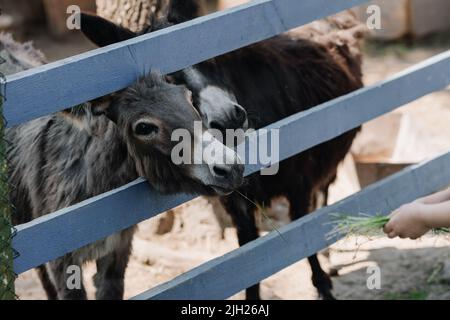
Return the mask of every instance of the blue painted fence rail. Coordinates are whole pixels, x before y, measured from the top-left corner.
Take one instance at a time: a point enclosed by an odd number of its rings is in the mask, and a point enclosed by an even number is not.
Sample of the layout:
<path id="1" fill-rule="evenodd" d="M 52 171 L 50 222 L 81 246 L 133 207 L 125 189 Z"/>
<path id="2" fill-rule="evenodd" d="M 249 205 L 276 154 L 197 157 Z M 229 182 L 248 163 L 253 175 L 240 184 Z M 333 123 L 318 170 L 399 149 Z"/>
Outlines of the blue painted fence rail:
<path id="1" fill-rule="evenodd" d="M 152 191 L 146 181 L 139 180 L 121 188 L 37 219 L 18 227 L 18 234 L 13 240 L 13 247 L 22 254 L 15 261 L 14 267 L 16 272 L 20 273 L 86 245 L 174 207 L 192 198 L 188 196 L 161 196 Z M 273 124 L 269 128 L 280 128 L 280 161 L 337 136 L 363 123 L 427 94 L 445 87 L 450 83 L 450 50 L 408 69 L 380 83 L 359 90 L 301 113 L 297 114 Z M 262 166 L 252 165 L 246 167 L 246 175 L 258 171 Z M 254 143 L 257 132 L 249 139 Z M 308 131 L 308 136 L 302 133 Z"/>
<path id="2" fill-rule="evenodd" d="M 112 92 L 128 86 L 140 76 L 155 69 L 166 74 L 252 43 L 260 41 L 295 27 L 365 2 L 367 0 L 255 0 L 243 6 L 217 13 L 157 32 L 7 77 L 7 100 L 5 104 L 5 115 L 10 125 L 15 125 Z M 421 166 L 409 169 L 361 192 L 331 207 L 324 209 L 281 229 L 289 245 L 273 233 L 181 276 L 170 282 L 140 295 L 138 299 L 190 298 L 224 298 L 270 275 L 284 267 L 334 242 L 325 240 L 323 236 L 327 229 L 323 224 L 332 210 L 344 210 L 349 213 L 371 208 L 386 212 L 402 202 L 435 190 L 450 182 L 450 172 L 444 168 L 450 159 L 449 153 Z M 13 247 L 22 254 L 14 262 L 15 273 L 20 273 L 126 228 L 190 200 L 193 196 L 163 196 L 153 192 L 147 182 L 141 179 L 115 190 L 17 227 L 17 235 L 13 240 Z M 280 161 L 336 136 L 365 122 L 427 94 L 445 87 L 450 83 L 450 51 L 434 57 L 374 86 L 362 89 L 271 125 L 270 128 L 280 128 Z M 258 171 L 261 165 L 246 166 L 246 174 Z M 261 130 L 248 138 L 254 143 L 256 138 L 264 134 Z M 235 277 L 237 267 L 242 277 Z"/>
<path id="3" fill-rule="evenodd" d="M 216 56 L 271 37 L 295 27 L 363 3 L 368 0 L 255 0 L 247 4 L 203 17 L 156 32 L 49 64 L 7 77 L 7 100 L 4 105 L 5 116 L 11 126 L 70 107 L 124 88 L 133 83 L 136 79 L 152 70 L 158 70 L 163 73 L 174 72 Z"/>
<path id="4" fill-rule="evenodd" d="M 225 299 L 281 270 L 286 267 L 323 249 L 336 242 L 339 238 L 327 239 L 326 235 L 331 229 L 329 213 L 336 213 L 357 214 L 361 212 L 389 213 L 400 205 L 441 189 L 450 184 L 450 152 L 433 160 L 420 165 L 410 167 L 355 194 L 333 205 L 323 208 L 273 232 L 225 255 L 210 261 L 168 282 L 154 288 L 133 298 L 137 300 L 164 299 L 196 300 L 201 299 Z"/>

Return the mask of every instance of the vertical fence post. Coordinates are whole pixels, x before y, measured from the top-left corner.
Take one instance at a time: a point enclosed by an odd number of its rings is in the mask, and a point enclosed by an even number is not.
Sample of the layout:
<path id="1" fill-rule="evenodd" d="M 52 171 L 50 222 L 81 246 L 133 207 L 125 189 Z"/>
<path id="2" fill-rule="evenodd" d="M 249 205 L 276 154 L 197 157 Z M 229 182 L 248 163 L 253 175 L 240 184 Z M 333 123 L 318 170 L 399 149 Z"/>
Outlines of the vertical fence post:
<path id="1" fill-rule="evenodd" d="M 5 135 L 6 121 L 3 115 L 4 92 L 0 93 L 0 94 L 0 300 L 10 300 L 15 299 L 14 283 L 15 279 L 15 274 L 13 270 L 13 265 L 14 253 L 11 240 L 12 236 L 11 209 L 11 205 L 9 200 L 8 175 L 6 156 L 6 146 Z M 2 91 L 3 91 L 4 77 L 0 72 L 0 76 L 2 84 Z"/>

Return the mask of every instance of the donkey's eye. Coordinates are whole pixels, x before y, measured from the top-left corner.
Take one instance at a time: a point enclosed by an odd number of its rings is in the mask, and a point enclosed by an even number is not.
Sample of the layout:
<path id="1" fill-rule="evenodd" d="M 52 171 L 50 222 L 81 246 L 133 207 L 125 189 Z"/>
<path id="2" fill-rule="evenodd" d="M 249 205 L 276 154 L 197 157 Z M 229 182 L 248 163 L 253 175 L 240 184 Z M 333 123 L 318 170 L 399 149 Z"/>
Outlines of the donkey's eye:
<path id="1" fill-rule="evenodd" d="M 141 136 L 147 136 L 158 133 L 159 132 L 159 128 L 155 125 L 150 123 L 143 122 L 139 122 L 135 127 L 135 134 Z"/>

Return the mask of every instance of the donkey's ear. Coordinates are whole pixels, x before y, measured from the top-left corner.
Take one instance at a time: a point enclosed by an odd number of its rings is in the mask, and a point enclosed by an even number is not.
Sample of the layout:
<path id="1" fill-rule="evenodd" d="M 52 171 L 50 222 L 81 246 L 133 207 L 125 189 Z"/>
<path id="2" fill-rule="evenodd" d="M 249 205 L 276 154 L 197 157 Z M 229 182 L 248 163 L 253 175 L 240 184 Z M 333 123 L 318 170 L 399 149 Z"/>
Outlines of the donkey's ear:
<path id="1" fill-rule="evenodd" d="M 137 36 L 137 34 L 125 28 L 119 26 L 105 19 L 98 16 L 92 15 L 85 13 L 81 13 L 81 29 L 85 36 L 98 46 L 102 47 L 122 41 L 127 40 L 133 38 Z"/>
<path id="2" fill-rule="evenodd" d="M 115 93 L 108 95 L 90 101 L 91 105 L 91 113 L 95 116 L 99 116 L 103 115 L 105 116 L 115 123 L 117 123 L 118 119 L 118 110 L 117 97 Z"/>
<path id="3" fill-rule="evenodd" d="M 102 115 L 106 115 L 112 103 L 112 95 L 107 95 L 90 101 L 92 114 L 96 116 Z"/>

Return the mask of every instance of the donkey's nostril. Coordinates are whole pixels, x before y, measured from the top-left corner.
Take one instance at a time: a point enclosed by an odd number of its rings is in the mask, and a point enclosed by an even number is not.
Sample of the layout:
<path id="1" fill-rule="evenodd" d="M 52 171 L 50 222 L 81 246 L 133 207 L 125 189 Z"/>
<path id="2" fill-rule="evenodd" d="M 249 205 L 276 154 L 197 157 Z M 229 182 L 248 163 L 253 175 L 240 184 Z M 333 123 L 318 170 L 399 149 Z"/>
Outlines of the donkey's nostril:
<path id="1" fill-rule="evenodd" d="M 213 168 L 214 174 L 219 177 L 223 178 L 227 178 L 230 174 L 231 173 L 231 169 L 229 167 L 225 166 L 215 165 Z"/>
<path id="2" fill-rule="evenodd" d="M 239 123 L 242 124 L 247 120 L 247 113 L 245 109 L 243 107 L 239 106 L 235 106 L 236 118 Z"/>

